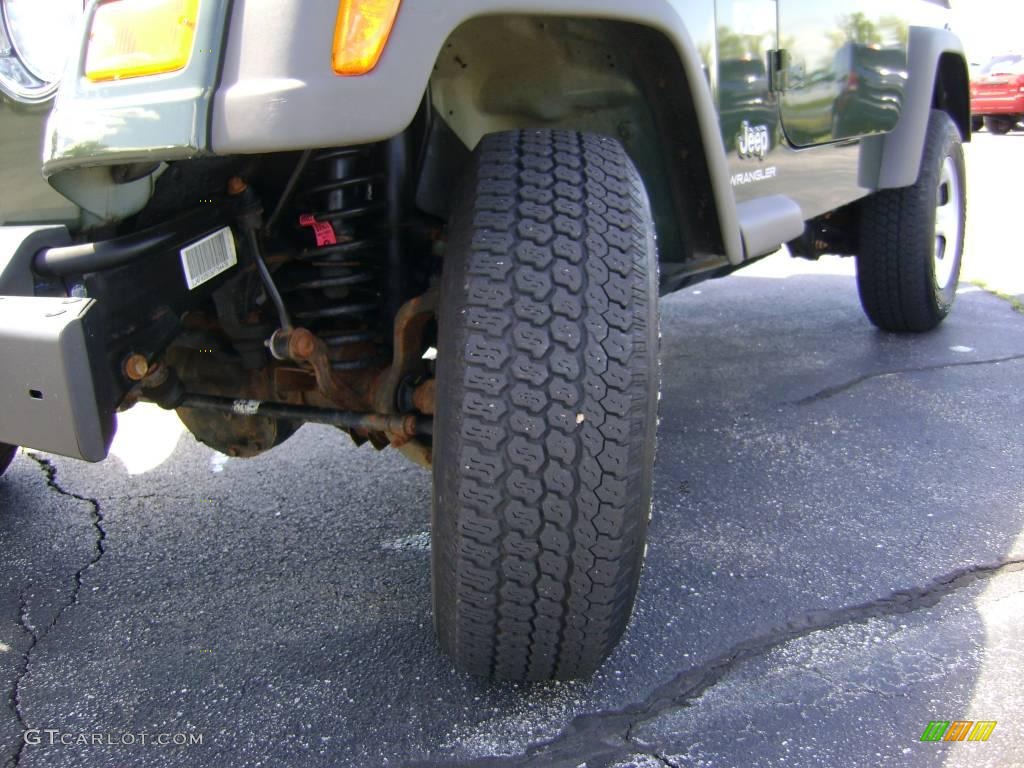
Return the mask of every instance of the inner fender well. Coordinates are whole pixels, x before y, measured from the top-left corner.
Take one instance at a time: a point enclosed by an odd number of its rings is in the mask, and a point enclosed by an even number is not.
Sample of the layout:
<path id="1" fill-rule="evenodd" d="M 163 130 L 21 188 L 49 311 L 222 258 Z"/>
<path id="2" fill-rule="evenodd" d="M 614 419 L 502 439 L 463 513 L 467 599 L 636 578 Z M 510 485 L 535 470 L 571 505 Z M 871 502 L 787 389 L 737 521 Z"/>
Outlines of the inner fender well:
<path id="1" fill-rule="evenodd" d="M 963 57 L 946 51 L 941 56 L 938 63 L 933 101 L 934 108 L 943 110 L 950 114 L 960 131 L 962 139 L 970 142 L 971 130 L 971 117 L 969 76 L 967 67 Z"/>
<path id="2" fill-rule="evenodd" d="M 622 142 L 641 173 L 652 202 L 664 271 L 669 274 L 721 256 L 725 251 L 691 87 L 673 45 L 663 33 L 635 23 L 600 19 L 501 15 L 474 18 L 459 26 L 447 39 L 435 65 L 430 84 L 431 99 L 437 114 L 470 149 L 486 134 L 505 130 L 539 128 L 562 128 L 608 135 Z"/>

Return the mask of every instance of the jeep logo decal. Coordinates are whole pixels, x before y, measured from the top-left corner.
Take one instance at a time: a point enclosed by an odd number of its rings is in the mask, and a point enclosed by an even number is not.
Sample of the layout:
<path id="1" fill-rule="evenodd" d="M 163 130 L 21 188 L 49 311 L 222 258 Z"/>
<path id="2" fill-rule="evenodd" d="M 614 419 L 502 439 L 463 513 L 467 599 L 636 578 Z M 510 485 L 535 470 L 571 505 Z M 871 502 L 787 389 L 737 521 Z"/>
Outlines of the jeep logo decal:
<path id="1" fill-rule="evenodd" d="M 766 157 L 770 148 L 769 128 L 763 125 L 751 126 L 746 120 L 741 123 L 741 131 L 737 137 L 736 143 L 740 159 L 751 159 L 756 158 L 763 161 Z"/>

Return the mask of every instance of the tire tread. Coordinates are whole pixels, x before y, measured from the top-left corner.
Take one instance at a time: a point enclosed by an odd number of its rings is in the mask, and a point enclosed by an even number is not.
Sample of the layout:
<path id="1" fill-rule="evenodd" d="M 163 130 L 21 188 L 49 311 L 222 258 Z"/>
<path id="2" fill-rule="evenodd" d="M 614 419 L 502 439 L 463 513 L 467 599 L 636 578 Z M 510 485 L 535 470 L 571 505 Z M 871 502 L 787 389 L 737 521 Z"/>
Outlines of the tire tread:
<path id="1" fill-rule="evenodd" d="M 657 377 L 656 264 L 649 207 L 640 178 L 621 146 L 611 139 L 565 131 L 529 131 L 487 135 L 476 151 L 475 171 L 463 189 L 447 258 L 467 258 L 463 269 L 446 267 L 442 290 L 438 428 L 435 479 L 434 616 L 441 644 L 463 668 L 481 675 L 507 679 L 575 678 L 593 671 L 614 646 L 628 623 L 640 572 L 649 507 Z"/>
<path id="2" fill-rule="evenodd" d="M 876 192 L 861 203 L 860 252 L 857 258 L 857 281 L 862 306 L 870 321 L 881 329 L 894 332 L 923 332 L 935 328 L 949 312 L 952 300 L 945 301 L 936 295 L 931 263 L 934 245 L 935 199 L 942 163 L 950 147 L 959 147 L 960 140 L 955 125 L 946 113 L 934 110 L 929 121 L 919 179 L 913 186 Z M 961 172 L 961 185 L 966 180 Z"/>

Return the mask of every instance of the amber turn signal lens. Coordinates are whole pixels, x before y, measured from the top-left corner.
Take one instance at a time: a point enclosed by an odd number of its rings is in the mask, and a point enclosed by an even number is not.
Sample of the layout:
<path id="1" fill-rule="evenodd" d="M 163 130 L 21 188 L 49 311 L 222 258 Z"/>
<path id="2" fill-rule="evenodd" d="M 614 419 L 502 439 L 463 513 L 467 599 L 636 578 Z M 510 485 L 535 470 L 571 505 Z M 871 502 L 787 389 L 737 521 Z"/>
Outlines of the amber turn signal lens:
<path id="1" fill-rule="evenodd" d="M 183 69 L 189 62 L 194 42 L 200 0 L 109 0 L 96 7 L 92 22 L 85 66 L 86 77 L 93 82 L 124 79 L 171 72 Z"/>
<path id="2" fill-rule="evenodd" d="M 347 76 L 362 75 L 369 72 L 377 65 L 392 29 L 401 0 L 341 0 L 333 44 L 333 69 L 337 74 Z"/>

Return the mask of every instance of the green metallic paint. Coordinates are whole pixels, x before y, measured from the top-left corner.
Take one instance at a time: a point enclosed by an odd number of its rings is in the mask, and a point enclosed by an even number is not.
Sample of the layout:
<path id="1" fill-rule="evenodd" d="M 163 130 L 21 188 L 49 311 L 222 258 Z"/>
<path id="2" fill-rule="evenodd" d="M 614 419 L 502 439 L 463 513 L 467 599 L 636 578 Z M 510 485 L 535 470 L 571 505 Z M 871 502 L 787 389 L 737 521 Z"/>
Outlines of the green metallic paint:
<path id="1" fill-rule="evenodd" d="M 890 131 L 896 126 L 902 113 L 907 81 L 907 54 L 909 18 L 898 13 L 900 5 L 887 0 L 860 0 L 856 4 L 845 0 L 780 0 L 779 20 L 786 62 L 781 73 L 785 87 L 781 101 L 782 119 L 788 139 L 793 146 L 804 147 Z"/>
<path id="2" fill-rule="evenodd" d="M 799 205 L 806 220 L 851 203 L 873 191 L 863 170 L 876 155 L 865 156 L 863 139 L 894 131 L 904 113 L 909 83 L 908 48 L 913 25 L 942 28 L 948 11 L 929 0 L 905 0 L 899 4 L 883 0 L 718 0 L 716 95 L 737 203 L 771 195 L 784 195 Z M 752 128 L 767 127 L 771 148 L 765 157 L 742 157 L 737 145 L 745 122 Z"/>

